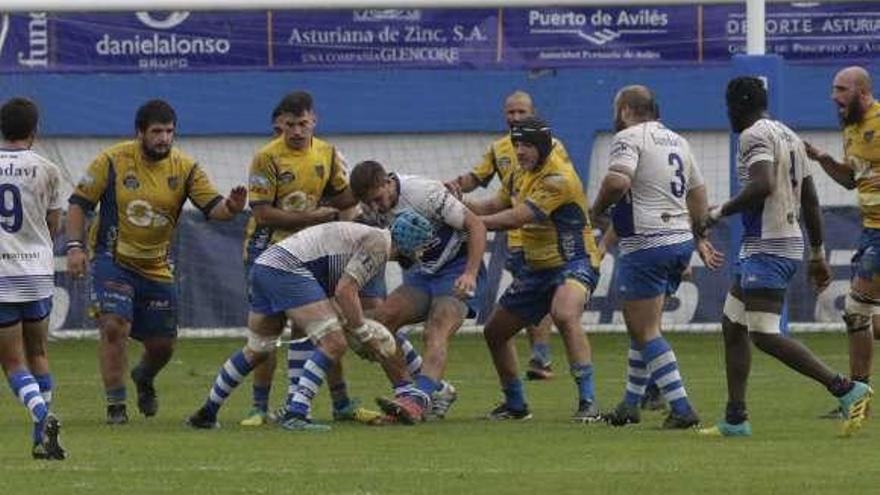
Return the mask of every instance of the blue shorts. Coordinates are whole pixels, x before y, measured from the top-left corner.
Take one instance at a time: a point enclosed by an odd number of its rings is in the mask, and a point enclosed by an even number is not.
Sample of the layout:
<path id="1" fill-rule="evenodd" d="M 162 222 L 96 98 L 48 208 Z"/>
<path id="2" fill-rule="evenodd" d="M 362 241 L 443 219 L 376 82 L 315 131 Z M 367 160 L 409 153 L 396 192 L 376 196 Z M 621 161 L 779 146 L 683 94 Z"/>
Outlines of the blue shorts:
<path id="1" fill-rule="evenodd" d="M 130 336 L 137 340 L 153 337 L 177 337 L 177 292 L 174 282 L 163 282 L 152 280 L 119 265 L 109 255 L 99 255 L 92 260 L 92 286 L 90 297 L 93 311 L 97 314 L 107 313 L 117 315 L 131 323 Z"/>
<path id="2" fill-rule="evenodd" d="M 870 280 L 880 277 L 880 229 L 863 228 L 860 238 L 858 248 L 852 258 L 851 263 L 852 276 Z"/>
<path id="3" fill-rule="evenodd" d="M 512 251 L 508 251 L 504 267 L 514 278 L 518 278 L 523 273 L 526 268 L 526 264 L 524 252 L 522 249 L 517 249 Z"/>
<path id="4" fill-rule="evenodd" d="M 0 302 L 0 327 L 8 327 L 16 324 L 22 321 L 27 322 L 33 322 L 40 321 L 48 317 L 51 312 L 52 306 L 52 297 L 50 296 L 40 300 L 24 302 Z"/>
<path id="5" fill-rule="evenodd" d="M 756 289 L 777 289 L 786 290 L 791 280 L 801 263 L 800 261 L 768 254 L 759 253 L 739 260 L 735 269 L 735 274 L 739 276 L 740 286 L 743 290 Z"/>
<path id="6" fill-rule="evenodd" d="M 255 264 L 251 270 L 249 277 L 250 309 L 253 312 L 266 315 L 274 315 L 283 313 L 287 310 L 307 305 L 316 302 L 328 299 L 327 292 L 314 276 L 290 272 L 263 265 Z"/>
<path id="7" fill-rule="evenodd" d="M 681 275 L 689 265 L 694 248 L 693 240 L 680 243 L 640 250 L 623 255 L 619 258 L 618 269 L 618 290 L 625 301 L 652 299 L 660 295 L 669 296 L 675 293 L 681 281 Z"/>
<path id="8" fill-rule="evenodd" d="M 568 280 L 573 280 L 583 285 L 592 292 L 595 288 L 599 278 L 599 271 L 590 265 L 589 259 L 583 258 L 570 261 L 561 267 L 543 270 L 531 270 L 526 268 L 520 277 L 516 278 L 503 294 L 499 301 L 501 306 L 524 320 L 529 324 L 536 325 L 549 313 L 556 288 L 562 285 Z"/>
<path id="9" fill-rule="evenodd" d="M 454 285 L 457 278 L 461 276 L 464 271 L 467 261 L 466 257 L 463 253 L 445 265 L 436 273 L 431 274 L 421 271 L 417 266 L 408 270 L 403 273 L 403 286 L 414 288 L 427 294 L 431 299 L 442 297 L 455 297 Z M 467 318 L 472 318 L 476 316 L 479 310 L 485 288 L 486 276 L 485 266 L 481 263 L 476 282 L 476 289 L 473 296 L 463 300 L 468 308 Z"/>

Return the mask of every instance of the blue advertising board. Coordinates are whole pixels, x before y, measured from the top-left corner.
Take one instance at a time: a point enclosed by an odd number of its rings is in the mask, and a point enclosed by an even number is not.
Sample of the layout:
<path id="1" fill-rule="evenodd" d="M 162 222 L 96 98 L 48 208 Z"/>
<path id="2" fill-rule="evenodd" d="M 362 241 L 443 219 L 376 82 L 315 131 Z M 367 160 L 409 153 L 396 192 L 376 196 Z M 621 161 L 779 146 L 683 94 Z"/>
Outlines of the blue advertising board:
<path id="1" fill-rule="evenodd" d="M 28 71 L 49 69 L 52 50 L 49 22 L 49 15 L 44 12 L 32 12 L 28 13 L 0 13 L 0 72 L 13 71 Z"/>
<path id="2" fill-rule="evenodd" d="M 274 66 L 301 69 L 376 68 L 475 68 L 491 66 L 497 62 L 497 9 L 444 10 L 410 9 L 364 9 L 360 10 L 299 11 L 279 11 L 273 13 L 273 38 Z"/>
<path id="3" fill-rule="evenodd" d="M 505 9 L 503 14 L 504 66 L 542 67 L 697 62 L 697 8 L 693 6 L 635 7 L 596 7 Z"/>
<path id="4" fill-rule="evenodd" d="M 54 64 L 58 70 L 133 70 L 148 71 L 231 68 L 263 68 L 268 66 L 268 52 L 266 41 L 268 34 L 268 16 L 266 12 L 227 12 L 219 13 L 205 12 L 173 11 L 169 12 L 153 12 L 65 14 L 54 16 L 53 34 L 56 38 Z"/>
<path id="5" fill-rule="evenodd" d="M 880 2 L 829 3 L 803 2 L 799 3 L 766 3 L 765 29 L 768 53 L 778 54 L 789 60 L 856 59 L 876 58 L 880 53 Z M 735 53 L 744 53 L 747 33 L 744 4 L 714 5 L 703 7 L 704 41 L 704 56 L 706 60 L 727 60 Z"/>

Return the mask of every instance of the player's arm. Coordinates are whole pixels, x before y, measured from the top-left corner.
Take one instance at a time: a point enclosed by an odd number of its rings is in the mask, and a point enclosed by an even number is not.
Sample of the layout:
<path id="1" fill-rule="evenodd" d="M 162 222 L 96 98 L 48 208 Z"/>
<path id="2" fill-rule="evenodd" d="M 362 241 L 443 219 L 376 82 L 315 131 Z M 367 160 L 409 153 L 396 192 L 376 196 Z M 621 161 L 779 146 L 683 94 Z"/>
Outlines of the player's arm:
<path id="1" fill-rule="evenodd" d="M 90 164 L 69 199 L 66 229 L 67 244 L 65 249 L 67 256 L 67 269 L 71 276 L 78 278 L 85 275 L 87 268 L 87 258 L 85 238 L 86 213 L 94 210 L 107 187 L 113 187 L 109 183 L 109 172 L 111 161 L 109 155 L 101 154 Z"/>
<path id="2" fill-rule="evenodd" d="M 598 194 L 590 211 L 590 215 L 592 220 L 597 223 L 602 223 L 599 219 L 604 216 L 607 210 L 622 199 L 630 189 L 632 181 L 628 171 L 620 167 L 612 167 L 604 177 Z"/>
<path id="3" fill-rule="evenodd" d="M 330 174 L 329 179 L 322 192 L 322 205 L 329 206 L 336 209 L 342 216 L 342 212 L 348 211 L 347 216 L 354 218 L 357 214 L 357 210 L 352 208 L 357 207 L 358 201 L 354 196 L 349 184 L 347 167 L 344 159 L 340 153 L 334 149 L 333 154 L 333 159 L 330 168 Z"/>
<path id="4" fill-rule="evenodd" d="M 491 180 L 495 173 L 495 159 L 494 148 L 490 146 L 479 163 L 469 172 L 458 176 L 454 179 L 444 184 L 456 197 L 461 198 L 462 194 L 471 192 L 478 187 L 485 187 Z"/>
<path id="5" fill-rule="evenodd" d="M 345 321 L 345 326 L 348 330 L 360 327 L 364 324 L 364 317 L 362 308 L 360 303 L 359 292 L 361 288 L 360 282 L 354 277 L 348 273 L 344 273 L 337 284 L 334 294 L 334 298 Z"/>
<path id="6" fill-rule="evenodd" d="M 809 158 L 819 163 L 822 168 L 830 178 L 845 188 L 850 190 L 856 188 L 855 173 L 852 167 L 845 163 L 839 162 L 833 158 L 830 154 L 813 146 L 809 143 L 804 141 L 805 150 Z"/>
<path id="7" fill-rule="evenodd" d="M 455 285 L 459 292 L 466 295 L 472 295 L 476 288 L 476 279 L 482 262 L 482 258 L 486 248 L 487 231 L 486 227 L 479 217 L 470 211 L 465 211 L 464 228 L 468 232 L 467 251 L 467 260 L 465 270 L 461 277 L 456 281 Z"/>
<path id="8" fill-rule="evenodd" d="M 209 211 L 208 218 L 212 220 L 228 221 L 232 219 L 243 210 L 247 200 L 247 189 L 241 185 L 233 188 L 227 197 L 216 203 Z"/>
<path id="9" fill-rule="evenodd" d="M 62 214 L 61 209 L 52 209 L 47 211 L 46 220 L 50 236 L 54 239 L 60 231 Z"/>
<path id="10" fill-rule="evenodd" d="M 804 226 L 810 243 L 808 270 L 808 276 L 816 291 L 820 292 L 828 286 L 832 279 L 831 270 L 825 258 L 825 252 L 823 238 L 822 214 L 818 196 L 812 176 L 805 176 L 802 181 L 801 198 L 801 212 L 804 219 Z"/>
<path id="11" fill-rule="evenodd" d="M 622 199 L 631 188 L 632 180 L 639 165 L 641 149 L 639 142 L 631 132 L 621 131 L 614 136 L 609 153 L 609 167 L 600 187 L 600 190 L 590 210 L 590 216 L 593 223 L 600 226 L 605 225 L 606 230 L 609 223 L 605 217 L 607 210 Z"/>
<path id="12" fill-rule="evenodd" d="M 463 201 L 470 211 L 478 215 L 482 216 L 494 214 L 509 208 L 510 205 L 502 198 L 498 196 L 494 196 L 490 198 L 479 200 L 473 200 L 467 199 Z"/>
<path id="13" fill-rule="evenodd" d="M 488 230 L 493 231 L 510 230 L 519 228 L 526 224 L 535 220 L 536 216 L 534 209 L 525 203 L 521 203 L 511 208 L 507 208 L 498 212 L 480 217 Z"/>
<path id="14" fill-rule="evenodd" d="M 708 213 L 709 227 L 720 218 L 735 214 L 758 206 L 775 190 L 774 165 L 770 160 L 763 160 L 753 163 L 749 168 L 749 180 L 747 185 L 742 189 L 738 195 L 719 206 L 713 207 Z"/>
<path id="15" fill-rule="evenodd" d="M 696 187 L 687 189 L 686 203 L 691 221 L 691 226 L 695 241 L 695 249 L 706 267 L 712 270 L 720 268 L 724 262 L 724 256 L 722 252 L 717 250 L 708 238 L 707 220 L 708 216 L 708 209 L 707 188 L 702 184 Z"/>

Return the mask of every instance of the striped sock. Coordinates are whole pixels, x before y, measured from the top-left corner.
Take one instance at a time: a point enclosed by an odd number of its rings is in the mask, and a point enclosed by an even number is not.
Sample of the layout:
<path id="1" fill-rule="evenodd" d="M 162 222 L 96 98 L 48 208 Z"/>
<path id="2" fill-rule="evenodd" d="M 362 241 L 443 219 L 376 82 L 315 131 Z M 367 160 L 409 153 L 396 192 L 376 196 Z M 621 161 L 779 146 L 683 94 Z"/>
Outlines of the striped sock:
<path id="1" fill-rule="evenodd" d="M 406 380 L 394 383 L 392 388 L 395 398 L 399 398 L 406 395 L 410 394 L 411 391 L 415 389 L 412 382 Z"/>
<path id="2" fill-rule="evenodd" d="M 525 409 L 526 405 L 524 390 L 522 382 L 519 378 L 516 378 L 503 385 L 502 389 L 505 397 L 505 404 L 509 409 L 521 411 Z"/>
<path id="3" fill-rule="evenodd" d="M 33 376 L 26 370 L 21 370 L 13 373 L 8 377 L 8 382 L 10 387 L 19 400 L 28 410 L 34 423 L 39 424 L 44 421 L 48 413 L 48 408 L 40 393 L 39 386 Z M 33 440 L 36 444 L 42 441 L 41 434 L 41 428 L 34 428 Z"/>
<path id="4" fill-rule="evenodd" d="M 265 413 L 268 411 L 268 404 L 271 391 L 271 384 L 261 385 L 254 384 L 252 388 L 253 408 L 254 408 Z"/>
<path id="5" fill-rule="evenodd" d="M 662 336 L 646 343 L 642 350 L 642 355 L 649 371 L 651 378 L 661 390 L 666 401 L 675 414 L 687 414 L 692 410 L 687 398 L 687 394 L 681 376 L 679 372 L 675 355 L 667 341 Z"/>
<path id="6" fill-rule="evenodd" d="M 645 393 L 649 379 L 649 373 L 642 356 L 642 352 L 639 350 L 635 341 L 632 340 L 628 354 L 627 380 L 624 398 L 625 403 L 632 406 L 638 407 Z"/>
<path id="7" fill-rule="evenodd" d="M 570 371 L 574 379 L 578 389 L 579 402 L 595 402 L 594 389 L 593 366 L 590 364 L 572 364 L 570 367 Z"/>
<path id="8" fill-rule="evenodd" d="M 309 414 L 312 400 L 325 380 L 326 374 L 330 370 L 334 363 L 321 349 L 316 349 L 305 363 L 302 376 L 298 380 L 296 390 L 292 398 L 287 405 L 288 411 L 295 416 L 306 418 Z"/>
<path id="9" fill-rule="evenodd" d="M 422 363 L 422 359 L 420 355 L 416 350 L 405 334 L 401 333 L 396 335 L 397 342 L 404 355 L 408 372 L 414 377 L 421 372 Z"/>
<path id="10" fill-rule="evenodd" d="M 35 374 L 33 375 L 39 387 L 41 395 L 47 406 L 51 408 L 51 403 L 53 399 L 53 379 L 52 375 L 47 373 L 48 374 Z"/>
<path id="11" fill-rule="evenodd" d="M 289 383 L 286 403 L 291 400 L 296 390 L 299 377 L 302 376 L 305 363 L 314 351 L 315 347 L 313 342 L 308 338 L 290 342 L 288 349 L 288 377 Z"/>
<path id="12" fill-rule="evenodd" d="M 230 356 L 220 369 L 216 377 L 204 407 L 210 412 L 216 415 L 225 401 L 236 387 L 240 385 L 247 375 L 253 370 L 253 366 L 247 359 L 243 350 L 239 350 L 231 356 Z"/>

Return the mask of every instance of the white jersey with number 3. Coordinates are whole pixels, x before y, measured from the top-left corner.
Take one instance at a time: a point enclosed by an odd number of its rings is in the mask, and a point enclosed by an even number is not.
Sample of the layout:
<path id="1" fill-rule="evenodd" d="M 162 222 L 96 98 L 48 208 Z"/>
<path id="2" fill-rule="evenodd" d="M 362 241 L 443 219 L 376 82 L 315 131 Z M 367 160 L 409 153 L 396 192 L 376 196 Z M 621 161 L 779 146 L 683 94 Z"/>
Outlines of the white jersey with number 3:
<path id="1" fill-rule="evenodd" d="M 609 171 L 627 175 L 631 181 L 630 191 L 616 204 L 613 215 L 613 222 L 622 254 L 645 249 L 685 242 L 692 239 L 690 220 L 686 199 L 690 190 L 704 185 L 703 176 L 697 166 L 688 142 L 681 136 L 656 121 L 649 121 L 632 126 L 617 133 L 612 141 L 609 165 Z"/>
<path id="2" fill-rule="evenodd" d="M 800 260 L 803 256 L 803 240 L 800 225 L 801 192 L 803 180 L 811 175 L 811 167 L 802 140 L 790 129 L 780 122 L 762 118 L 741 133 L 737 158 L 737 170 L 740 183 L 745 187 L 749 181 L 749 168 L 760 162 L 769 162 L 773 167 L 775 187 L 759 207 L 746 210 L 741 214 L 744 229 L 741 256 L 745 257 L 760 253 Z"/>
<path id="3" fill-rule="evenodd" d="M 0 150 L 0 237 L 0 302 L 29 302 L 51 297 L 54 286 L 54 267 L 53 244 L 46 219 L 48 211 L 62 208 L 63 197 L 61 189 L 60 171 L 57 166 L 30 150 Z"/>

